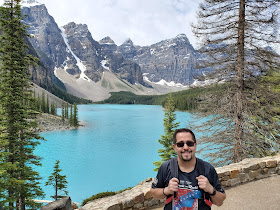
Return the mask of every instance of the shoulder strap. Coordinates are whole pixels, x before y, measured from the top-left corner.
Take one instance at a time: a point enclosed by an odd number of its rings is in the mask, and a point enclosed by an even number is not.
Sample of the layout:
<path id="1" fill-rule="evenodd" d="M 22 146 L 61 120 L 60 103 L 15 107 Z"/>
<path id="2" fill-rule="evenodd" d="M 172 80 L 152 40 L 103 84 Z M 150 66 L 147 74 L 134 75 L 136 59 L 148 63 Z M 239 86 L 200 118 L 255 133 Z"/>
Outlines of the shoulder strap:
<path id="1" fill-rule="evenodd" d="M 206 169 L 205 165 L 206 166 L 203 162 L 204 161 L 198 158 L 196 158 L 197 160 L 197 166 L 198 174 L 201 175 L 206 176 L 207 174 L 208 172 L 209 174 L 209 170 L 208 166 Z M 212 204 L 212 202 L 211 202 L 209 198 L 209 200 L 205 198 L 205 192 L 202 190 L 204 201 L 206 204 L 207 205 L 211 208 Z"/>
<path id="2" fill-rule="evenodd" d="M 205 171 L 206 173 L 205 167 L 201 159 L 197 158 L 196 157 L 197 163 L 197 170 L 199 175 L 201 175 L 205 176 L 206 175 Z"/>
<path id="3" fill-rule="evenodd" d="M 210 165 L 206 162 L 201 159 L 197 158 L 196 157 L 197 161 L 197 168 L 199 175 L 203 175 L 207 177 L 209 175 L 210 171 Z"/>
<path id="4" fill-rule="evenodd" d="M 172 179 L 174 177 L 178 179 L 178 166 L 177 157 L 175 157 L 171 159 L 170 162 L 170 169 Z M 177 194 L 176 191 L 174 194 L 170 196 L 166 199 L 165 203 L 168 204 L 172 201 L 173 198 L 176 198 Z"/>
<path id="5" fill-rule="evenodd" d="M 175 157 L 171 159 L 170 166 L 171 173 L 172 179 L 173 177 L 178 178 L 178 166 L 177 157 Z"/>
<path id="6" fill-rule="evenodd" d="M 171 171 L 171 174 L 172 178 L 174 177 L 178 179 L 179 178 L 178 175 L 179 171 L 178 173 L 178 162 L 177 157 L 175 157 L 171 159 L 170 167 Z M 177 195 L 177 194 L 175 191 L 174 196 L 175 199 Z"/>

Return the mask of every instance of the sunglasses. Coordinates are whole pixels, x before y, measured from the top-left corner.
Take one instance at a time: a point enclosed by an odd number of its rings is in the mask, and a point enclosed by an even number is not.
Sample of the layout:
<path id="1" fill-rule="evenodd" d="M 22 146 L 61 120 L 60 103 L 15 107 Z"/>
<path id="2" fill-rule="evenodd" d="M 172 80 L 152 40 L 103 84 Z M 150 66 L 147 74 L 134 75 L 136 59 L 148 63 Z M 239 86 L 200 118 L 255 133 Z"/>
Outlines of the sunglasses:
<path id="1" fill-rule="evenodd" d="M 193 147 L 195 144 L 195 142 L 193 141 L 189 141 L 185 142 L 180 142 L 176 143 L 177 147 L 184 147 L 184 143 L 185 144 L 189 147 Z"/>

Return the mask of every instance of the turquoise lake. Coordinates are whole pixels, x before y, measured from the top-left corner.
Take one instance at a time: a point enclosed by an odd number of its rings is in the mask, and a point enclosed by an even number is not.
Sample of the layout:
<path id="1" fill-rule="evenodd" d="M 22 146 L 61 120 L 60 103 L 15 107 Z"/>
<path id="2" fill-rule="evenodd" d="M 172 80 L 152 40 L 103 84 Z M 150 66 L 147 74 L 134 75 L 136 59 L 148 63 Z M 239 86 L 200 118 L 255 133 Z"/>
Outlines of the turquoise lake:
<path id="1" fill-rule="evenodd" d="M 41 143 L 36 149 L 35 153 L 42 157 L 42 167 L 36 168 L 42 178 L 42 183 L 45 183 L 52 172 L 55 161 L 60 160 L 60 165 L 63 171 L 60 173 L 67 176 L 69 197 L 75 202 L 81 203 L 84 199 L 88 198 L 94 194 L 107 191 L 117 191 L 128 187 L 132 187 L 149 177 L 155 177 L 154 167 L 153 162 L 159 160 L 158 151 L 160 147 L 158 140 L 164 133 L 163 121 L 164 115 L 164 111 L 161 106 L 141 105 L 96 105 L 78 105 L 79 120 L 84 122 L 85 126 L 75 130 L 45 132 L 41 134 L 47 141 Z M 177 122 L 180 122 L 180 127 L 188 127 L 188 122 L 192 119 L 192 115 L 187 112 L 176 112 Z M 50 186 L 41 185 L 46 195 L 45 200 L 51 200 L 50 196 L 54 194 L 54 189 Z"/>

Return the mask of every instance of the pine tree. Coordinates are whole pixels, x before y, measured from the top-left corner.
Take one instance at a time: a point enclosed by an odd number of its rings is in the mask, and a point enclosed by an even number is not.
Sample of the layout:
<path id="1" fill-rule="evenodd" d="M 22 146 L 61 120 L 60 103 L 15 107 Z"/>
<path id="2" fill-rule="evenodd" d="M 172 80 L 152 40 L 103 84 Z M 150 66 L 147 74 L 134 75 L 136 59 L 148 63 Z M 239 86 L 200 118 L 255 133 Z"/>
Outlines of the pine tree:
<path id="1" fill-rule="evenodd" d="M 62 103 L 61 114 L 62 122 L 65 122 L 65 106 L 64 102 Z"/>
<path id="2" fill-rule="evenodd" d="M 73 126 L 78 127 L 79 123 L 78 118 L 78 110 L 77 105 L 78 104 L 74 103 L 73 116 Z"/>
<path id="3" fill-rule="evenodd" d="M 51 105 L 51 113 L 52 115 L 56 115 L 56 107 L 54 101 Z"/>
<path id="4" fill-rule="evenodd" d="M 176 155 L 176 154 L 172 146 L 173 144 L 173 134 L 176 129 L 179 125 L 179 122 L 175 122 L 176 120 L 175 108 L 173 98 L 171 93 L 169 93 L 169 96 L 166 104 L 165 105 L 164 124 L 163 122 L 164 127 L 164 131 L 165 135 L 161 135 L 161 139 L 158 140 L 159 142 L 163 147 L 163 148 L 158 150 L 159 155 L 162 159 L 153 163 L 156 167 L 153 171 L 158 171 L 159 168 L 163 162 L 170 159 Z"/>
<path id="5" fill-rule="evenodd" d="M 5 159 L 8 155 L 8 153 L 6 153 L 4 148 L 5 148 L 7 144 L 8 144 L 4 127 L 0 123 L 0 177 L 2 177 L 2 179 L 0 179 L 0 198 L 4 198 L 6 195 L 5 196 L 5 191 L 3 179 L 4 177 L 3 175 L 7 173 L 6 168 L 7 170 L 7 164 L 5 161 Z M 4 120 L 3 119 L 3 111 L 1 107 L 1 102 L 0 105 L 0 121 Z M 0 210 L 2 205 L 0 201 Z"/>
<path id="6" fill-rule="evenodd" d="M 69 123 L 72 127 L 74 125 L 73 116 L 73 108 L 71 103 L 70 108 L 70 112 Z"/>
<path id="7" fill-rule="evenodd" d="M 55 164 L 54 169 L 52 175 L 49 176 L 48 180 L 45 185 L 46 186 L 48 186 L 49 185 L 54 187 L 55 191 L 55 195 L 50 197 L 54 198 L 56 201 L 58 198 L 62 198 L 63 196 L 58 194 L 62 191 L 66 196 L 68 193 L 66 190 L 68 182 L 67 183 L 66 177 L 65 175 L 61 175 L 60 173 L 62 170 L 59 165 L 60 161 L 58 159 Z"/>
<path id="8" fill-rule="evenodd" d="M 5 189 L 1 196 L 0 202 L 5 209 L 18 209 L 23 210 L 27 207 L 33 208 L 37 208 L 41 205 L 36 204 L 32 199 L 38 198 L 43 196 L 43 192 L 39 185 L 39 174 L 33 170 L 33 165 L 40 165 L 39 158 L 33 153 L 41 138 L 35 131 L 37 125 L 34 119 L 34 114 L 26 102 L 30 99 L 30 86 L 27 71 L 28 65 L 35 61 L 33 57 L 27 54 L 27 46 L 24 41 L 27 36 L 26 31 L 26 27 L 23 23 L 20 4 L 20 0 L 6 0 L 3 7 L 0 7 L 0 30 L 4 31 L 0 38 L 0 59 L 1 63 L 0 72 L 0 96 L 1 118 L 0 123 L 1 133 L 0 138 L 1 148 L 0 150 L 2 158 L 0 164 L 5 169 L 0 176 L 1 189 Z"/>
<path id="9" fill-rule="evenodd" d="M 65 110 L 65 114 L 64 115 L 66 119 L 69 119 L 69 106 L 67 102 L 66 101 Z"/>
<path id="10" fill-rule="evenodd" d="M 46 104 L 45 95 L 45 91 L 43 91 L 41 96 L 41 100 L 42 112 L 45 113 L 46 113 L 46 108 L 47 110 Z"/>
<path id="11" fill-rule="evenodd" d="M 37 109 L 37 100 L 35 90 L 34 88 L 33 93 L 32 102 L 32 106 L 33 110 L 39 111 Z"/>
<path id="12" fill-rule="evenodd" d="M 38 92 L 37 98 L 36 102 L 37 100 L 37 110 L 38 112 L 42 112 L 41 102 L 40 97 Z"/>
<path id="13" fill-rule="evenodd" d="M 253 154 L 256 156 L 261 156 L 265 154 L 270 154 L 274 146 L 279 145 L 279 139 L 273 137 L 272 133 L 279 128 L 279 123 L 270 120 L 272 113 L 266 112 L 266 109 L 256 110 L 256 100 L 260 99 L 259 97 L 268 99 L 273 94 L 264 95 L 268 90 L 263 91 L 259 85 L 259 77 L 266 75 L 269 69 L 275 68 L 279 68 L 279 55 L 265 46 L 272 44 L 279 43 L 279 38 L 276 32 L 279 26 L 277 24 L 279 9 L 279 0 L 262 1 L 228 0 L 222 1 L 206 0 L 199 5 L 198 18 L 198 23 L 193 25 L 193 30 L 195 34 L 202 42 L 203 46 L 200 50 L 206 60 L 200 62 L 198 68 L 206 70 L 210 68 L 213 71 L 206 75 L 206 79 L 215 79 L 217 82 L 222 81 L 226 83 L 224 90 L 204 96 L 200 104 L 199 109 L 205 112 L 203 116 L 209 116 L 209 114 L 213 114 L 211 119 L 206 122 L 201 126 L 207 134 L 202 139 L 208 149 L 211 144 L 214 151 L 210 155 L 215 161 L 221 157 L 222 161 L 216 164 L 226 164 L 232 162 L 238 162 L 244 158 L 249 157 Z M 262 123 L 256 124 L 255 118 L 260 118 Z M 279 98 L 273 97 L 279 102 Z M 219 153 L 215 152 L 219 149 Z M 262 151 L 257 153 L 254 151 Z M 256 112 L 262 110 L 262 112 Z"/>
<path id="14" fill-rule="evenodd" d="M 49 100 L 49 96 L 47 94 L 46 107 L 46 113 L 50 114 L 48 113 L 50 113 Z"/>
<path id="15" fill-rule="evenodd" d="M 57 104 L 53 105 L 55 106 L 55 115 L 57 115 L 57 107 L 58 109 Z"/>

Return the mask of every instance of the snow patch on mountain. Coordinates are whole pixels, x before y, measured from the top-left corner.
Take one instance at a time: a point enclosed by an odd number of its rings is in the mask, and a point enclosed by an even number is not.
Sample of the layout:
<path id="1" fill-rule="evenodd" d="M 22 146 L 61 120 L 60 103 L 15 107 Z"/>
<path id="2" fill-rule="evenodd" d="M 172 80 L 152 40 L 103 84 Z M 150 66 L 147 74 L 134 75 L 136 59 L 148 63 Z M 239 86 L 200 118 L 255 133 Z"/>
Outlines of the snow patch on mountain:
<path id="1" fill-rule="evenodd" d="M 64 32 L 64 29 L 62 28 L 60 28 L 61 32 L 61 34 L 67 47 L 69 51 L 73 56 L 75 59 L 77 63 L 76 65 L 77 65 L 81 72 L 79 80 L 80 79 L 86 80 L 90 82 L 92 80 L 86 76 L 84 72 L 86 71 L 86 67 L 83 63 L 75 54 L 71 49 L 71 48 L 68 42 L 67 36 Z"/>
<path id="2" fill-rule="evenodd" d="M 105 42 L 106 43 L 102 43 L 100 44 L 109 45 L 115 45 L 115 43 Z"/>
<path id="3" fill-rule="evenodd" d="M 56 70 L 57 72 L 57 67 L 55 67 L 54 70 L 54 74 L 58 79 L 57 75 Z"/>
<path id="4" fill-rule="evenodd" d="M 108 70 L 111 71 L 109 67 L 107 65 L 106 67 L 107 61 L 108 60 L 103 60 L 100 62 L 103 68 Z"/>
<path id="5" fill-rule="evenodd" d="M 166 85 L 172 87 L 181 87 L 184 88 L 189 86 L 185 86 L 180 83 L 175 83 L 174 81 L 168 82 L 162 79 L 158 82 L 155 83 L 161 85 Z"/>
<path id="6" fill-rule="evenodd" d="M 189 86 L 194 87 L 201 87 L 210 85 L 218 82 L 218 80 L 216 79 L 207 80 L 203 81 L 200 81 L 196 79 L 194 79 L 194 82 Z"/>
<path id="7" fill-rule="evenodd" d="M 185 88 L 190 87 L 188 86 L 184 86 L 183 84 L 179 83 L 175 83 L 174 81 L 168 82 L 162 79 L 158 82 L 152 82 L 148 79 L 147 75 L 150 73 L 144 73 L 142 74 L 143 76 L 143 80 L 147 81 L 147 82 L 156 84 L 164 86 L 174 87 Z"/>

